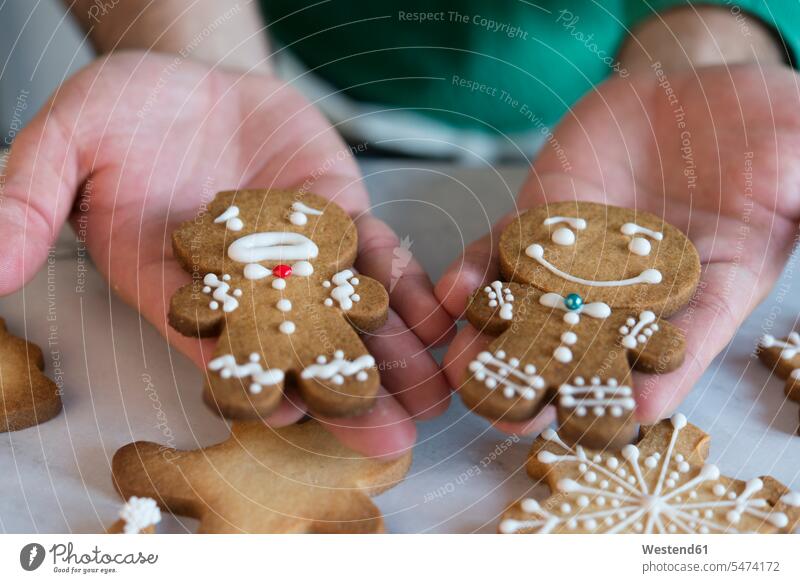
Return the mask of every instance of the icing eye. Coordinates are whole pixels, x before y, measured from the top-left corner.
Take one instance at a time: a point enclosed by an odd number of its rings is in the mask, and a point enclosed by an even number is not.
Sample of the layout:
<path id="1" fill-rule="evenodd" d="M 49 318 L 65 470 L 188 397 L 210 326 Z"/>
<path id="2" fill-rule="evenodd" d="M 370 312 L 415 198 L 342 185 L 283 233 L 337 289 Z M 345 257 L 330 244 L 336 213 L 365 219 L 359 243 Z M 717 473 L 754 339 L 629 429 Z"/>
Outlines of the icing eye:
<path id="1" fill-rule="evenodd" d="M 629 251 L 637 255 L 642 256 L 646 256 L 650 254 L 652 246 L 648 240 L 641 237 L 633 237 L 628 246 Z"/>
<path id="2" fill-rule="evenodd" d="M 552 235 L 551 240 L 555 243 L 559 245 L 565 246 L 569 246 L 574 245 L 576 238 L 574 233 L 570 229 L 565 227 L 561 227 L 554 231 Z"/>
<path id="3" fill-rule="evenodd" d="M 575 234 L 572 230 L 565 227 L 560 227 L 554 231 L 551 237 L 552 242 L 562 246 L 570 246 L 575 244 L 576 239 Z M 560 223 L 565 223 L 576 230 L 584 230 L 588 227 L 585 220 L 580 218 L 566 217 L 556 216 L 558 217 L 550 217 L 544 220 L 543 225 L 548 226 Z"/>

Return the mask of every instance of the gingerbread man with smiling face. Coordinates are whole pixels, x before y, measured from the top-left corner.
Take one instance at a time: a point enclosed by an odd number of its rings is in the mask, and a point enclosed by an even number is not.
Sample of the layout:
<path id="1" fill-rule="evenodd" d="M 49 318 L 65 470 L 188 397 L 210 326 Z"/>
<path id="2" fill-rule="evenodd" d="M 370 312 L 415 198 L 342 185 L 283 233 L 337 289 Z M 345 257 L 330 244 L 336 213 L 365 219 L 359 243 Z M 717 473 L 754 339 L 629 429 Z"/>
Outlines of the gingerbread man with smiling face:
<path id="1" fill-rule="evenodd" d="M 477 329 L 499 337 L 470 364 L 461 392 L 464 401 L 480 414 L 491 419 L 522 421 L 533 417 L 552 400 L 557 408 L 561 435 L 572 442 L 598 448 L 623 446 L 635 439 L 635 393 L 631 381 L 631 368 L 652 373 L 670 372 L 682 364 L 684 353 L 683 333 L 665 320 L 689 302 L 699 280 L 700 266 L 698 252 L 681 231 L 649 213 L 587 202 L 561 202 L 534 208 L 506 227 L 500 239 L 500 269 L 504 281 L 496 281 L 473 292 L 466 315 Z"/>
<path id="2" fill-rule="evenodd" d="M 357 251 L 357 234 L 352 220 L 340 207 L 314 194 L 279 191 L 245 190 L 219 193 L 199 218 L 185 222 L 173 235 L 173 252 L 185 270 L 193 274 L 193 282 L 180 289 L 172 298 L 169 316 L 171 325 L 186 336 L 220 337 L 213 359 L 209 362 L 205 399 L 228 418 L 247 419 L 274 412 L 285 390 L 297 389 L 312 412 L 333 417 L 359 414 L 372 406 L 379 387 L 379 376 L 373 359 L 357 333 L 375 330 L 385 322 L 388 311 L 388 294 L 378 281 L 356 274 L 352 267 Z"/>

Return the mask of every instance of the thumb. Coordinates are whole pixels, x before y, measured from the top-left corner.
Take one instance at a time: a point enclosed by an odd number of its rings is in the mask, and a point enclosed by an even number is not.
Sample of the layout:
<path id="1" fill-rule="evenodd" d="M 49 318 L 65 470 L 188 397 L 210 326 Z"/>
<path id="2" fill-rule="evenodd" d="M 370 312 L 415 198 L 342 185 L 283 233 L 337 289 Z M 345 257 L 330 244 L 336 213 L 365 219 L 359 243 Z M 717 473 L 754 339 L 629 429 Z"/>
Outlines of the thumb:
<path id="1" fill-rule="evenodd" d="M 36 274 L 46 260 L 48 253 L 71 209 L 78 186 L 86 177 L 78 175 L 77 150 L 69 139 L 71 132 L 61 126 L 48 109 L 42 109 L 26 128 L 18 134 L 12 146 L 4 176 L 0 176 L 0 232 L 3 240 L 0 249 L 0 295 L 10 294 L 19 289 Z"/>
<path id="2" fill-rule="evenodd" d="M 464 253 L 449 266 L 435 287 L 435 294 L 437 298 L 451 316 L 457 319 L 461 318 L 466 307 L 467 299 L 474 290 L 485 282 L 496 279 L 499 272 L 499 236 L 502 231 L 511 221 L 516 213 L 512 213 L 502 218 L 499 222 L 495 224 L 491 232 L 483 237 L 474 241 L 465 248 Z"/>

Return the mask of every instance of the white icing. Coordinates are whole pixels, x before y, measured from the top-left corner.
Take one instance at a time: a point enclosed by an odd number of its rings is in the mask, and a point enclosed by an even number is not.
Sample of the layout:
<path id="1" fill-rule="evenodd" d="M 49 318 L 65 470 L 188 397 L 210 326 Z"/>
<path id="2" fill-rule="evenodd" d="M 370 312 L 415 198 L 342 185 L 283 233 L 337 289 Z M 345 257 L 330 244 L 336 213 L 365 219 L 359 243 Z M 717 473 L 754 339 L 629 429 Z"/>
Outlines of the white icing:
<path id="1" fill-rule="evenodd" d="M 637 255 L 642 256 L 648 256 L 651 251 L 651 245 L 649 241 L 643 238 L 639 237 L 634 237 L 630 242 L 628 246 L 629 251 Z"/>
<path id="2" fill-rule="evenodd" d="M 292 304 L 290 300 L 284 298 L 279 300 L 276 304 L 276 308 L 280 311 L 285 313 L 291 311 L 292 307 Z"/>
<path id="3" fill-rule="evenodd" d="M 214 220 L 214 223 L 225 223 L 226 228 L 231 231 L 238 232 L 244 227 L 244 223 L 239 217 L 240 212 L 238 206 L 231 205 L 221 214 Z"/>
<path id="4" fill-rule="evenodd" d="M 323 212 L 312 208 L 299 201 L 292 203 L 292 208 L 293 212 L 288 216 L 291 223 L 297 226 L 304 226 L 308 221 L 307 215 L 316 215 L 318 216 L 323 214 Z"/>
<path id="5" fill-rule="evenodd" d="M 545 387 L 544 379 L 536 373 L 536 367 L 531 364 L 526 365 L 520 369 L 520 361 L 515 358 L 510 358 L 506 362 L 506 352 L 498 349 L 494 354 L 484 351 L 478 354 L 476 359 L 470 363 L 469 369 L 474 375 L 475 380 L 482 382 L 488 388 L 492 390 L 500 388 L 506 398 L 512 398 L 516 395 L 526 400 L 531 400 L 535 398 L 537 391 L 542 391 Z"/>
<path id="6" fill-rule="evenodd" d="M 575 235 L 573 231 L 567 228 L 563 228 L 556 229 L 551 236 L 551 240 L 555 243 L 562 246 L 570 246 L 574 244 L 576 240 Z"/>
<path id="7" fill-rule="evenodd" d="M 561 334 L 561 340 L 564 344 L 569 345 L 574 345 L 578 339 L 577 335 L 574 332 L 568 331 Z"/>
<path id="8" fill-rule="evenodd" d="M 558 361 L 562 363 L 568 363 L 572 361 L 573 357 L 572 351 L 568 347 L 564 346 L 560 346 L 555 349 L 553 353 L 553 357 Z"/>
<path id="9" fill-rule="evenodd" d="M 544 248 L 539 244 L 532 244 L 526 248 L 526 254 L 535 260 L 555 275 L 561 278 L 574 283 L 595 287 L 609 287 L 633 285 L 642 283 L 651 284 L 659 284 L 662 280 L 662 274 L 656 269 L 650 268 L 643 271 L 637 276 L 621 280 L 590 280 L 574 276 L 559 269 L 550 263 L 544 256 Z"/>
<path id="10" fill-rule="evenodd" d="M 340 385 L 344 383 L 345 377 L 355 376 L 357 380 L 362 382 L 367 380 L 368 376 L 367 369 L 374 367 L 375 361 L 373 357 L 367 354 L 358 357 L 352 361 L 344 358 L 344 352 L 340 350 L 335 350 L 333 357 L 330 361 L 324 356 L 319 356 L 316 363 L 308 366 L 303 370 L 300 376 L 304 379 L 312 379 L 330 380 L 333 384 Z"/>
<path id="11" fill-rule="evenodd" d="M 241 297 L 242 293 L 241 289 L 234 289 L 230 294 L 231 288 L 229 283 L 231 276 L 225 273 L 220 281 L 216 274 L 210 273 L 203 278 L 204 285 L 202 292 L 206 294 L 212 294 L 213 299 L 209 304 L 209 308 L 213 310 L 219 309 L 221 303 L 223 312 L 229 313 L 238 308 L 239 304 L 237 297 Z"/>
<path id="12" fill-rule="evenodd" d="M 761 340 L 761 346 L 764 348 L 778 347 L 783 349 L 781 350 L 780 357 L 785 360 L 789 360 L 795 357 L 800 351 L 800 335 L 796 332 L 790 332 L 786 341 L 780 340 L 771 335 L 764 335 Z"/>
<path id="13" fill-rule="evenodd" d="M 639 234 L 644 234 L 658 241 L 663 240 L 663 233 L 652 230 L 633 223 L 624 223 L 621 228 L 621 233 L 627 236 L 633 236 Z"/>
<path id="14" fill-rule="evenodd" d="M 236 240 L 228 247 L 228 255 L 232 260 L 242 263 L 254 263 L 264 261 L 305 261 L 316 258 L 319 252 L 317 245 L 303 234 L 287 232 L 261 232 L 247 235 Z"/>
<path id="15" fill-rule="evenodd" d="M 120 510 L 118 516 L 124 523 L 123 532 L 126 534 L 137 534 L 149 527 L 158 524 L 161 520 L 161 513 L 157 503 L 154 499 L 147 497 L 140 497 L 132 496 Z"/>
<path id="16" fill-rule="evenodd" d="M 344 270 L 332 276 L 331 280 L 334 286 L 330 293 L 331 298 L 327 298 L 323 303 L 327 306 L 333 306 L 333 300 L 336 300 L 342 310 L 347 311 L 353 308 L 353 302 L 358 302 L 361 298 L 355 292 L 354 285 L 358 285 L 359 281 L 351 270 Z M 323 282 L 323 287 L 331 287 L 331 282 Z"/>
<path id="17" fill-rule="evenodd" d="M 292 275 L 300 277 L 308 277 L 314 273 L 314 269 L 312 264 L 307 261 L 300 261 L 292 264 Z"/>
<path id="18" fill-rule="evenodd" d="M 651 311 L 647 310 L 640 313 L 637 318 L 631 317 L 627 319 L 625 324 L 619 328 L 619 332 L 623 335 L 621 342 L 623 346 L 629 349 L 633 349 L 640 345 L 644 345 L 651 336 L 660 329 L 656 321 L 656 315 Z"/>
<path id="19" fill-rule="evenodd" d="M 543 223 L 545 226 L 549 226 L 555 224 L 563 222 L 569 224 L 573 228 L 579 230 L 585 230 L 587 227 L 587 223 L 584 219 L 580 218 L 567 217 L 559 216 L 551 217 L 544 220 Z"/>
<path id="20" fill-rule="evenodd" d="M 293 334 L 296 330 L 296 325 L 291 321 L 283 321 L 279 326 L 279 331 L 284 334 L 289 335 Z"/>
<path id="21" fill-rule="evenodd" d="M 611 308 L 606 304 L 602 302 L 594 302 L 587 304 L 582 304 L 578 309 L 571 310 L 565 306 L 565 298 L 557 293 L 550 292 L 542 295 L 539 299 L 539 303 L 544 306 L 554 309 L 559 309 L 566 312 L 563 319 L 568 325 L 575 325 L 579 323 L 581 314 L 585 314 L 590 317 L 598 319 L 607 319 L 611 314 Z"/>
<path id="22" fill-rule="evenodd" d="M 498 281 L 493 281 L 490 285 L 485 287 L 484 290 L 488 297 L 488 306 L 494 308 L 500 306 L 499 317 L 505 320 L 511 320 L 513 317 L 513 305 L 514 297 L 509 288 L 503 288 L 502 282 Z"/>
<path id="23" fill-rule="evenodd" d="M 255 263 L 251 263 L 246 265 L 243 271 L 244 277 L 249 280 L 259 280 L 269 276 L 272 274 L 271 270 L 259 264 Z"/>
<path id="24" fill-rule="evenodd" d="M 271 286 L 275 289 L 278 290 L 282 290 L 286 288 L 286 280 L 283 278 L 276 278 L 271 282 Z"/>
<path id="25" fill-rule="evenodd" d="M 554 494 L 561 499 L 557 508 L 550 511 L 531 499 L 524 499 L 520 505 L 525 517 L 504 520 L 499 527 L 502 533 L 532 531 L 540 533 L 565 532 L 578 529 L 612 534 L 631 530 L 644 533 L 683 532 L 687 533 L 738 532 L 737 527 L 744 515 L 781 529 L 788 525 L 788 515 L 774 510 L 766 499 L 756 496 L 764 488 L 760 479 L 749 480 L 740 493 L 726 490 L 720 481 L 720 472 L 715 465 L 692 466 L 675 450 L 680 431 L 687 425 L 686 418 L 679 413 L 672 417 L 672 434 L 663 456 L 658 453 L 644 457 L 636 445 L 627 445 L 620 453 L 622 460 L 611 454 L 604 453 L 590 457 L 582 446 L 570 447 L 549 429 L 541 435 L 564 453 L 557 453 L 547 449 L 540 451 L 537 458 L 540 463 L 576 469 L 575 477 L 559 479 Z"/>
<path id="26" fill-rule="evenodd" d="M 781 502 L 789 506 L 794 507 L 800 507 L 800 493 L 794 491 L 790 491 L 782 496 L 780 499 Z"/>
<path id="27" fill-rule="evenodd" d="M 224 379 L 235 378 L 239 379 L 249 377 L 252 379 L 249 389 L 252 394 L 260 394 L 264 386 L 272 386 L 281 383 L 284 379 L 285 373 L 279 369 L 263 369 L 260 363 L 260 355 L 256 353 L 252 353 L 249 358 L 249 362 L 240 365 L 236 363 L 235 357 L 230 354 L 224 355 L 216 358 L 209 363 L 208 368 L 213 371 L 219 371 L 220 376 Z"/>
<path id="28" fill-rule="evenodd" d="M 596 417 L 602 417 L 608 412 L 613 417 L 621 417 L 625 411 L 632 411 L 635 406 L 632 388 L 628 386 L 619 386 L 617 380 L 611 377 L 604 384 L 599 377 L 593 377 L 587 386 L 583 377 L 576 377 L 572 384 L 566 383 L 559 388 L 559 406 L 569 409 L 573 409 L 576 416 L 583 417 L 591 413 Z"/>

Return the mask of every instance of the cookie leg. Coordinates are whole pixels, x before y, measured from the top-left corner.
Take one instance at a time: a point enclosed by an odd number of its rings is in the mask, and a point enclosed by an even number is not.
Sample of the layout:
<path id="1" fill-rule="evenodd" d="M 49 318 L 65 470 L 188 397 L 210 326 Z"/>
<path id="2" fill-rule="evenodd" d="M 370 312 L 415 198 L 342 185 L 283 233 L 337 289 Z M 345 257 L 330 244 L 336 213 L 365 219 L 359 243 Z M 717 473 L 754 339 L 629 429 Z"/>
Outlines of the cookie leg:
<path id="1" fill-rule="evenodd" d="M 196 518 L 200 517 L 204 507 L 196 497 L 189 482 L 188 465 L 186 461 L 188 454 L 150 442 L 137 442 L 126 445 L 116 452 L 112 461 L 112 475 L 116 489 L 126 501 L 132 496 L 154 498 L 162 508 L 172 513 Z"/>

